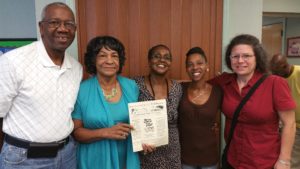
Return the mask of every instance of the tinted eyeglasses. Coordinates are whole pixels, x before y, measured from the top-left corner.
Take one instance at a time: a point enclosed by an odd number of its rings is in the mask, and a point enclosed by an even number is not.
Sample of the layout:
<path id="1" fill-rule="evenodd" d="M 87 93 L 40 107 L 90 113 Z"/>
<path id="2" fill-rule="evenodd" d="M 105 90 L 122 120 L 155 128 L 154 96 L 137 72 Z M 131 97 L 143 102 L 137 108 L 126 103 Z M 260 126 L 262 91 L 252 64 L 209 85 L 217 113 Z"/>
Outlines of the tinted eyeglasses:
<path id="1" fill-rule="evenodd" d="M 51 20 L 45 20 L 41 21 L 41 23 L 45 23 L 47 24 L 49 28 L 57 28 L 61 26 L 61 24 L 63 24 L 65 28 L 71 30 L 75 30 L 76 28 L 76 23 L 73 21 L 65 21 L 53 19 L 49 19 Z"/>

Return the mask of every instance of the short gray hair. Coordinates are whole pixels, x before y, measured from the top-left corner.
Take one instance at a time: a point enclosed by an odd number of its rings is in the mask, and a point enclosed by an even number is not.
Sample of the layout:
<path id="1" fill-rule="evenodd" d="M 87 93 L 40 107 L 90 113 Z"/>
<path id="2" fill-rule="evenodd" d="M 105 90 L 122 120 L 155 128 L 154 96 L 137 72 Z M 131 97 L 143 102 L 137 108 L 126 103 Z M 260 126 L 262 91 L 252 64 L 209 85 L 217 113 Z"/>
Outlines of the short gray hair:
<path id="1" fill-rule="evenodd" d="M 70 7 L 64 3 L 60 2 L 55 2 L 51 3 L 45 6 L 42 11 L 41 16 L 41 20 L 44 20 L 46 16 L 46 12 L 48 8 L 53 6 L 64 7 L 68 9 L 72 12 L 72 13 L 74 17 L 74 14 Z"/>

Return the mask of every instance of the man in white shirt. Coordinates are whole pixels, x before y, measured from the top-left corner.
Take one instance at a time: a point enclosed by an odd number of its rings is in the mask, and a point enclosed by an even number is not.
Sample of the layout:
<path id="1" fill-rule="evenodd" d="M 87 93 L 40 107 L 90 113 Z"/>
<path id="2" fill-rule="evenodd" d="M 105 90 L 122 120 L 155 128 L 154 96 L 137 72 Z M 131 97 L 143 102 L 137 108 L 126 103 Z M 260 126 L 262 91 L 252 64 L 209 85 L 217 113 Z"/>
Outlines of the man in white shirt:
<path id="1" fill-rule="evenodd" d="M 43 9 L 42 16 L 39 26 L 42 40 L 6 53 L 0 57 L 0 116 L 3 120 L 4 143 L 2 149 L 1 156 L 2 168 L 7 169 L 27 169 L 35 168 L 52 169 L 56 168 L 63 169 L 71 169 L 76 168 L 76 149 L 74 141 L 70 135 L 73 129 L 73 125 L 71 115 L 77 95 L 82 75 L 82 67 L 77 61 L 65 52 L 74 40 L 76 29 L 75 17 L 71 9 L 65 3 L 56 2 L 48 5 Z"/>

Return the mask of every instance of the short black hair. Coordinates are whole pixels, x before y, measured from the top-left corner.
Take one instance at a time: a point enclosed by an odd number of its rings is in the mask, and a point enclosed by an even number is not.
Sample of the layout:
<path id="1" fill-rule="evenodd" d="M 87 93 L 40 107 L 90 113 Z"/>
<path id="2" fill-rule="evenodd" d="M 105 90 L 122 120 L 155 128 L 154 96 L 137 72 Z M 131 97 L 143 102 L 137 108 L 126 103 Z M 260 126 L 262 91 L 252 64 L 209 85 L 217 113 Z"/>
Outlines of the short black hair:
<path id="1" fill-rule="evenodd" d="M 111 36 L 97 36 L 89 41 L 85 55 L 84 59 L 84 63 L 86 68 L 86 71 L 90 74 L 95 75 L 97 72 L 95 63 L 96 61 L 96 57 L 101 49 L 104 47 L 104 48 L 114 50 L 118 53 L 119 57 L 119 63 L 120 61 L 119 67 L 119 71 L 116 73 L 120 74 L 124 65 L 126 59 L 125 56 L 125 49 L 123 44 L 117 39 Z"/>
<path id="2" fill-rule="evenodd" d="M 195 46 L 197 47 L 194 47 L 188 50 L 187 54 L 186 52 L 186 57 L 185 62 L 187 66 L 187 61 L 189 56 L 193 54 L 199 54 L 205 61 L 206 62 L 207 62 L 207 58 L 205 53 L 203 49 L 199 47 Z"/>
<path id="3" fill-rule="evenodd" d="M 254 52 L 254 53 L 256 60 L 256 70 L 257 70 L 262 73 L 267 73 L 268 66 L 267 59 L 267 54 L 262 45 L 256 37 L 252 35 L 246 34 L 242 34 L 233 38 L 227 47 L 225 55 L 225 59 L 227 67 L 231 70 L 232 70 L 230 56 L 233 48 L 238 45 L 242 45 L 242 44 L 251 46 Z"/>
<path id="4" fill-rule="evenodd" d="M 170 55 L 172 59 L 172 55 L 170 50 L 168 46 L 167 48 L 167 46 L 162 44 L 157 44 L 159 45 L 156 45 L 152 47 L 148 50 L 148 60 L 151 60 L 155 51 L 159 48 L 164 48 L 168 50 L 170 54 Z"/>

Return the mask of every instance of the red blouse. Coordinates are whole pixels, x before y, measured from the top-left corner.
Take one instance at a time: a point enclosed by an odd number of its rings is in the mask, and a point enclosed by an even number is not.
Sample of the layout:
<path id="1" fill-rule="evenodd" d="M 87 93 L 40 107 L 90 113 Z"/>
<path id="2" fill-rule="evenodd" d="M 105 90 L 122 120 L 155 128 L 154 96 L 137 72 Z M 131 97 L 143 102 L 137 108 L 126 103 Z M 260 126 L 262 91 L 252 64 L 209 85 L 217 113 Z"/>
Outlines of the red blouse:
<path id="1" fill-rule="evenodd" d="M 292 98 L 287 82 L 282 78 L 278 76 L 270 75 L 257 89 L 241 110 L 228 153 L 228 161 L 235 169 L 248 169 L 252 168 L 267 169 L 272 169 L 277 160 L 280 152 L 280 134 L 278 130 L 279 124 L 279 117 L 277 111 L 290 110 L 294 109 L 296 105 Z M 223 90 L 224 94 L 222 106 L 222 111 L 226 117 L 225 128 L 225 139 L 228 136 L 234 111 L 240 102 L 242 98 L 246 95 L 249 90 L 262 75 L 261 73 L 255 72 L 253 76 L 245 87 L 242 88 L 241 94 L 240 94 L 236 80 L 236 74 L 223 73 L 223 74 L 211 81 L 220 85 Z"/>

